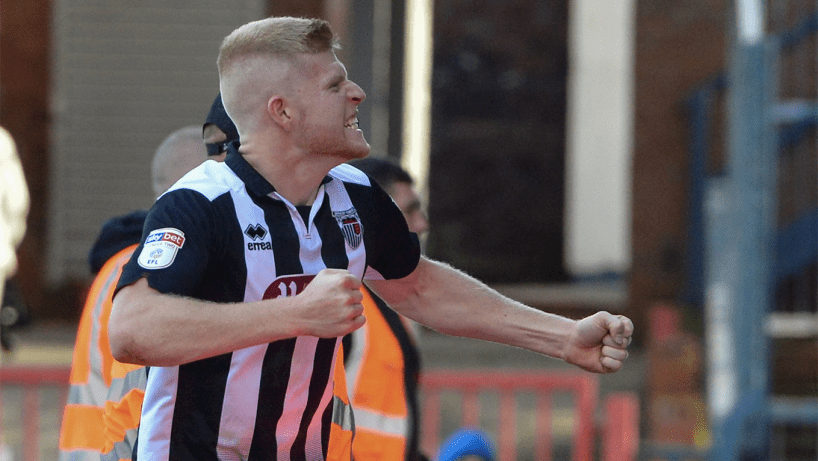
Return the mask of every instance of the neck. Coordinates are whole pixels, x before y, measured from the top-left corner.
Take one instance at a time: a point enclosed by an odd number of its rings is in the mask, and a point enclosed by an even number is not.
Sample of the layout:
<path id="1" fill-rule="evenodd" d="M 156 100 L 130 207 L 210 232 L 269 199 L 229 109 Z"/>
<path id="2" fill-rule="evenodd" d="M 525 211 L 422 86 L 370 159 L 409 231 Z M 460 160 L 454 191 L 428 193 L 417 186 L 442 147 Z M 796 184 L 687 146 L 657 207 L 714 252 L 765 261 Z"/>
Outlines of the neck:
<path id="1" fill-rule="evenodd" d="M 294 205 L 312 205 L 322 181 L 329 171 L 340 163 L 339 161 L 328 161 L 324 158 L 305 155 L 297 150 L 262 147 L 257 144 L 250 143 L 245 144 L 243 140 L 240 150 L 246 161 L 268 181 L 275 189 L 277 193 Z"/>

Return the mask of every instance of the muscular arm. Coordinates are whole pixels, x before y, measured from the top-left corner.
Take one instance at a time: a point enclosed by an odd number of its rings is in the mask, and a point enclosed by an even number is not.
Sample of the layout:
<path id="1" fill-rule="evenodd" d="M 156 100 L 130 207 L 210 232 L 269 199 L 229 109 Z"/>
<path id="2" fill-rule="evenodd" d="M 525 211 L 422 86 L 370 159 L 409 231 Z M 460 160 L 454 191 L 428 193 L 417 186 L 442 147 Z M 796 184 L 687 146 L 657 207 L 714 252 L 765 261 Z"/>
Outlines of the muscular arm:
<path id="1" fill-rule="evenodd" d="M 628 319 L 602 312 L 578 321 L 537 310 L 503 296 L 479 281 L 442 263 L 422 258 L 414 273 L 402 279 L 382 281 L 367 281 L 368 285 L 392 307 L 401 314 L 443 333 L 492 341 L 523 348 L 552 357 L 560 358 L 589 371 L 600 373 L 618 371 L 627 355 L 626 349 L 634 327 Z"/>
<path id="2" fill-rule="evenodd" d="M 215 303 L 160 293 L 149 286 L 144 278 L 120 290 L 114 298 L 108 333 L 114 358 L 122 362 L 154 366 L 173 366 L 256 345 L 297 336 L 337 337 L 348 333 L 363 325 L 360 286 L 360 281 L 347 271 L 329 269 L 320 272 L 299 295 L 244 303 Z"/>

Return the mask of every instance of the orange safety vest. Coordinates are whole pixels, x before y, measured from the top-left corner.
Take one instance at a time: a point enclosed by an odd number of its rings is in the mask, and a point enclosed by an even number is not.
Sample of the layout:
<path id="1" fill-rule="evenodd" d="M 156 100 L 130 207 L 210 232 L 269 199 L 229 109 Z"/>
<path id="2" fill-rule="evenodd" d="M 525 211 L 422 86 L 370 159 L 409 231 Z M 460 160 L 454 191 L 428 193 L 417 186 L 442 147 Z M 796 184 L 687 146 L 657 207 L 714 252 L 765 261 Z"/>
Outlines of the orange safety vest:
<path id="1" fill-rule="evenodd" d="M 355 428 L 352 408 L 349 402 L 345 377 L 343 355 L 343 348 L 339 347 L 335 362 L 333 396 L 333 410 L 327 457 L 327 461 L 351 461 L 353 440 L 355 435 Z"/>
<path id="2" fill-rule="evenodd" d="M 366 322 L 364 326 L 352 333 L 352 344 L 345 362 L 347 386 L 350 392 L 354 412 L 356 433 L 353 445 L 353 453 L 355 461 L 377 460 L 382 461 L 403 461 L 417 456 L 416 393 L 417 374 L 419 367 L 417 351 L 413 341 L 401 317 L 362 287 L 364 295 L 363 303 Z"/>
<path id="3" fill-rule="evenodd" d="M 147 376 L 146 369 L 139 366 L 114 362 L 112 369 L 112 375 L 118 384 L 111 386 L 105 406 L 103 418 L 104 426 L 104 445 L 102 452 L 101 461 L 131 461 L 141 416 L 142 405 L 144 400 Z"/>
<path id="4" fill-rule="evenodd" d="M 128 261 L 137 245 L 131 245 L 117 253 L 105 263 L 91 285 L 83 310 L 79 325 L 74 351 L 70 376 L 70 391 L 64 411 L 59 443 L 61 461 L 98 460 L 105 444 L 103 433 L 103 416 L 105 403 L 111 386 L 115 379 L 111 372 L 115 363 L 110 350 L 108 335 L 108 325 L 112 304 L 112 297 L 123 267 Z M 125 368 L 129 365 L 119 364 Z"/>

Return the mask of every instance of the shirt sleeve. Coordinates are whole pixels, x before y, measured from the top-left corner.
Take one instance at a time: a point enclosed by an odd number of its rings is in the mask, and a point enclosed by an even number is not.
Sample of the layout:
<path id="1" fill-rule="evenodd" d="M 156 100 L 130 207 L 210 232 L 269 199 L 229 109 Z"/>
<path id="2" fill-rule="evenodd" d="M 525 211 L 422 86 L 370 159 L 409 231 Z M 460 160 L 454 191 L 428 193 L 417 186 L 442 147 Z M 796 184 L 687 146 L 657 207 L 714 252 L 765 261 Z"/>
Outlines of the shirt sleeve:
<path id="1" fill-rule="evenodd" d="M 193 294 L 202 278 L 210 256 L 209 250 L 213 245 L 213 220 L 211 202 L 200 193 L 187 189 L 178 189 L 161 196 L 148 213 L 143 229 L 141 241 L 129 262 L 124 266 L 116 291 L 145 277 L 152 288 L 162 293 L 189 296 Z"/>
<path id="2" fill-rule="evenodd" d="M 373 206 L 371 219 L 374 226 L 373 230 L 365 230 L 368 239 L 367 252 L 367 264 L 374 272 L 368 269 L 365 279 L 395 279 L 407 276 L 416 268 L 420 258 L 420 246 L 417 234 L 409 231 L 408 226 L 402 213 L 388 194 L 387 195 L 373 180 L 371 188 Z"/>

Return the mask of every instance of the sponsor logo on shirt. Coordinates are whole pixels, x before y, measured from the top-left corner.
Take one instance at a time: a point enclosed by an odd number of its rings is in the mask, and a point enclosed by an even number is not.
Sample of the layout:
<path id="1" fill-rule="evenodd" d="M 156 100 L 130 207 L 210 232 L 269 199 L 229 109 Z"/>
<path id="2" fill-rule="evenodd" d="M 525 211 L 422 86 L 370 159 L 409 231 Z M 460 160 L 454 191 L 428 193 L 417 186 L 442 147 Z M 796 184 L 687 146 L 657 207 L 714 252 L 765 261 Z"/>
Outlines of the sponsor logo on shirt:
<path id="1" fill-rule="evenodd" d="M 272 246 L 271 242 L 267 241 L 269 242 L 248 242 L 247 245 L 248 250 L 252 251 L 267 250 L 272 250 Z"/>
<path id="2" fill-rule="evenodd" d="M 359 217 L 355 208 L 351 208 L 347 210 L 332 213 L 341 229 L 345 240 L 352 249 L 357 249 L 362 240 L 363 230 Z"/>
<path id="3" fill-rule="evenodd" d="M 146 269 L 160 269 L 168 267 L 173 263 L 179 249 L 183 247 L 185 240 L 184 232 L 174 228 L 163 228 L 151 231 L 146 239 L 137 261 L 140 266 Z"/>
<path id="4" fill-rule="evenodd" d="M 264 237 L 269 233 L 261 224 L 249 224 L 243 233 L 253 240 L 247 243 L 247 248 L 249 251 L 272 250 L 272 243 L 269 241 L 263 241 Z M 262 240 L 258 242 L 255 240 Z"/>
<path id="5" fill-rule="evenodd" d="M 262 225 L 258 224 L 253 225 L 251 224 L 245 229 L 244 233 L 253 240 L 261 240 L 267 235 L 267 231 Z"/>
<path id="6" fill-rule="evenodd" d="M 294 296 L 302 292 L 305 288 L 315 277 L 315 275 L 290 275 L 280 277 L 271 283 L 265 291 L 262 299 L 267 299 Z"/>

